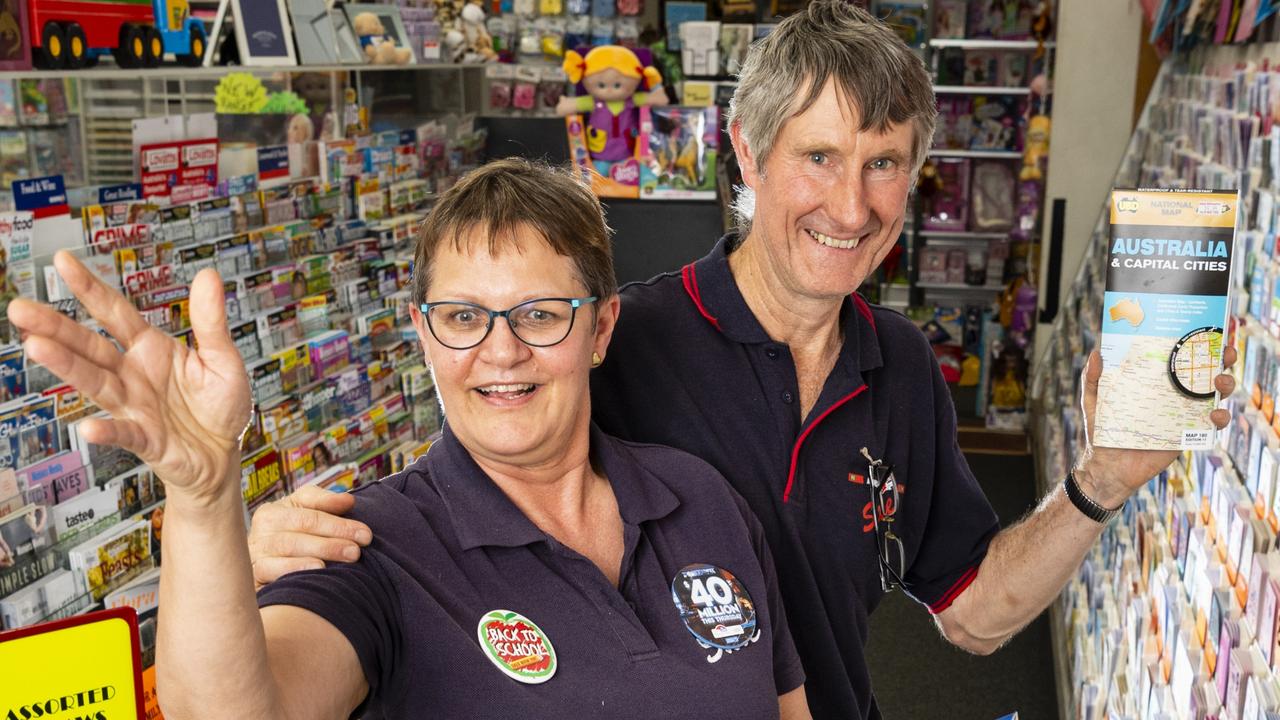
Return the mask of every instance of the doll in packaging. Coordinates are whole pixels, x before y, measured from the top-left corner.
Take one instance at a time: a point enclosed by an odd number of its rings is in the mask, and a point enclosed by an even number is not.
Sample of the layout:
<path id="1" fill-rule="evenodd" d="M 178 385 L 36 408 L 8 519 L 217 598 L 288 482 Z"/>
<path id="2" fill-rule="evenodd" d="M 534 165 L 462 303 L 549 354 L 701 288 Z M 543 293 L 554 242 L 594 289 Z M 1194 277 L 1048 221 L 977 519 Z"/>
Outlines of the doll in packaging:
<path id="1" fill-rule="evenodd" d="M 572 50 L 566 52 L 563 67 L 571 83 L 582 83 L 588 95 L 561 98 L 556 107 L 557 114 L 567 116 L 577 113 L 590 113 L 587 122 L 587 146 L 592 158 L 597 161 L 616 162 L 632 157 L 639 124 L 639 106 L 666 106 L 667 97 L 661 85 L 662 77 L 655 67 L 643 66 L 634 52 L 621 46 L 607 45 L 594 48 L 584 55 Z"/>

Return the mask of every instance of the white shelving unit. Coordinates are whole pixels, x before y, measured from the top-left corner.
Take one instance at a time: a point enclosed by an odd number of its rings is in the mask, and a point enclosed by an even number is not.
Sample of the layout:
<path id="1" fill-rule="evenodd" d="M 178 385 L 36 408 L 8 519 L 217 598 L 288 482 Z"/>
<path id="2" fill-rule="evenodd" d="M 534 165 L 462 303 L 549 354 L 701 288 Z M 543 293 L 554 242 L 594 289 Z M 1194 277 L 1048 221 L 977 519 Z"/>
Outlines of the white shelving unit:
<path id="1" fill-rule="evenodd" d="M 1004 290 L 1003 284 L 990 284 L 978 286 L 962 284 L 942 283 L 916 282 L 917 287 L 934 290 L 953 292 L 963 292 L 980 293 L 999 292 Z"/>
<path id="2" fill-rule="evenodd" d="M 1023 153 L 1019 151 L 985 150 L 939 149 L 931 149 L 929 152 L 930 156 L 939 157 L 977 158 L 998 159 L 1019 159 L 1023 157 Z"/>
<path id="3" fill-rule="evenodd" d="M 921 237 L 929 239 L 948 240 L 975 241 L 999 240 L 1008 236 L 1008 232 L 984 232 L 962 231 L 933 231 L 923 230 L 918 233 Z"/>
<path id="4" fill-rule="evenodd" d="M 966 39 L 932 39 L 927 42 L 929 46 L 937 49 L 950 48 L 969 50 L 1036 50 L 1040 44 L 1034 40 Z M 1052 41 L 1047 41 L 1043 46 L 1047 48 L 1054 48 L 1056 44 Z"/>
<path id="5" fill-rule="evenodd" d="M 1026 87 L 982 86 L 934 86 L 935 94 L 963 94 L 986 95 L 1030 95 L 1030 88 Z"/>

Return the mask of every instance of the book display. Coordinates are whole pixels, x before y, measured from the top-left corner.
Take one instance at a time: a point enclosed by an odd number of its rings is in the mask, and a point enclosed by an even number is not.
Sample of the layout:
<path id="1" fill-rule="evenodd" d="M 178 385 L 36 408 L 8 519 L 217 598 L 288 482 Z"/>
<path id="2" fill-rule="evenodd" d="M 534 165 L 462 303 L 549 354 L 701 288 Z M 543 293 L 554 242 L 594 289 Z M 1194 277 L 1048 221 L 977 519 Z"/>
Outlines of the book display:
<path id="1" fill-rule="evenodd" d="M 1110 354 L 1117 373 L 1144 372 L 1115 354 L 1140 339 L 1137 328 L 1156 322 L 1169 343 L 1192 346 L 1173 337 L 1185 322 L 1221 331 L 1218 342 L 1235 347 L 1237 391 L 1219 403 L 1233 413 L 1229 427 L 1215 434 L 1198 427 L 1181 428 L 1181 405 L 1160 403 L 1161 413 L 1126 420 L 1144 383 L 1115 381 L 1116 400 L 1129 393 L 1128 409 L 1099 410 L 1098 427 L 1126 447 L 1184 448 L 1181 458 L 1136 494 L 1103 534 L 1052 611 L 1064 712 L 1073 717 L 1271 718 L 1280 713 L 1280 652 L 1276 647 L 1280 583 L 1276 474 L 1280 419 L 1275 412 L 1277 331 L 1276 196 L 1280 167 L 1280 125 L 1276 124 L 1274 88 L 1279 78 L 1262 59 L 1277 49 L 1265 44 L 1242 52 L 1234 48 L 1209 48 L 1165 61 L 1115 178 L 1114 188 L 1166 188 L 1147 197 L 1166 202 L 1163 223 L 1187 206 L 1204 218 L 1239 205 L 1232 229 L 1201 229 L 1191 245 L 1131 237 L 1132 218 L 1143 212 L 1134 193 L 1119 191 L 1105 204 L 1031 387 L 1038 469 L 1043 489 L 1060 481 L 1082 449 L 1085 430 L 1077 400 L 1083 360 L 1097 347 Z M 1159 282 L 1155 295 L 1134 293 L 1134 273 L 1152 273 L 1167 263 L 1184 273 L 1192 263 L 1196 280 Z M 1194 363 L 1188 358 L 1155 370 L 1170 389 Z M 1218 194 L 1170 192 L 1182 188 L 1213 188 Z M 1221 301 L 1225 277 L 1230 277 L 1223 325 Z M 1206 336 L 1200 346 L 1210 358 L 1214 337 Z"/>

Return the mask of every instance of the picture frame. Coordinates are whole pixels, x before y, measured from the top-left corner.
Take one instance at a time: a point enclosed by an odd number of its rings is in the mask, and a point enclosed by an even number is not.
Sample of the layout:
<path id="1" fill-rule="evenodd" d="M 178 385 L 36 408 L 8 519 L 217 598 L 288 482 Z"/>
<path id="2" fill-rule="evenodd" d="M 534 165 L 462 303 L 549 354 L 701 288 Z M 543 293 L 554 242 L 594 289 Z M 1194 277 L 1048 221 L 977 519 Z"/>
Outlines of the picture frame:
<path id="1" fill-rule="evenodd" d="M 409 66 L 418 64 L 418 54 L 409 40 L 409 36 L 403 23 L 399 7 L 394 5 L 378 4 L 347 4 L 346 9 L 350 23 L 354 27 L 356 15 L 367 12 L 377 15 L 382 22 L 385 34 L 400 47 L 409 49 L 410 53 Z"/>
<path id="2" fill-rule="evenodd" d="M 287 0 L 289 14 L 293 30 L 298 62 L 299 66 L 316 65 L 331 65 L 339 63 L 337 31 L 326 0 Z"/>
<path id="3" fill-rule="evenodd" d="M 8 71 L 19 70 L 28 70 L 33 67 L 30 40 L 27 0 L 0 0 L 0 70 Z M 17 34 L 12 41 L 7 40 L 12 34 Z"/>
<path id="4" fill-rule="evenodd" d="M 366 64 L 366 58 L 342 3 L 334 3 L 333 7 L 328 11 L 335 30 L 337 59 L 340 64 Z"/>
<path id="5" fill-rule="evenodd" d="M 236 39 L 240 52 L 241 63 L 245 66 L 297 66 L 297 61 L 289 17 L 284 0 L 232 0 Z"/>

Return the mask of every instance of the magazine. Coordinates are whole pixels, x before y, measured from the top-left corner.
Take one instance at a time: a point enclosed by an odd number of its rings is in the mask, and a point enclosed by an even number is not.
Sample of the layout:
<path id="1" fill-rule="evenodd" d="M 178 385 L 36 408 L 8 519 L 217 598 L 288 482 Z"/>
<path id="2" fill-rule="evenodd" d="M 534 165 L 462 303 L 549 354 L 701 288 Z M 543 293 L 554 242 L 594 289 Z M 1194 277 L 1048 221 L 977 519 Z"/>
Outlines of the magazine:
<path id="1" fill-rule="evenodd" d="M 1104 365 L 1099 383 L 1093 443 L 1097 446 L 1155 450 L 1206 449 L 1212 446 L 1215 434 L 1209 415 L 1217 403 L 1213 380 L 1221 370 L 1224 335 L 1226 325 L 1238 199 L 1236 193 L 1180 190 L 1115 190 L 1111 200 L 1111 225 L 1100 346 Z"/>
<path id="2" fill-rule="evenodd" d="M 70 570 L 76 575 L 80 593 L 92 593 L 94 600 L 102 600 L 105 595 L 152 566 L 150 522 L 146 520 L 137 520 L 118 524 L 68 551 Z"/>

